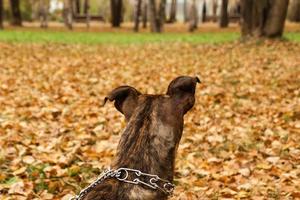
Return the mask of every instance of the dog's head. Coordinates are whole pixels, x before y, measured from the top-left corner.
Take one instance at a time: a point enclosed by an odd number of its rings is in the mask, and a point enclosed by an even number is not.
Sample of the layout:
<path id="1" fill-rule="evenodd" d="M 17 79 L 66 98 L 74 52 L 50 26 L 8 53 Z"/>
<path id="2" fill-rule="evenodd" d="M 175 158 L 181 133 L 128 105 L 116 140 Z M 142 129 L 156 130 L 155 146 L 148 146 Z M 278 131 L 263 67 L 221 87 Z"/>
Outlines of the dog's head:
<path id="1" fill-rule="evenodd" d="M 201 83 L 198 77 L 180 76 L 173 80 L 169 85 L 166 94 L 158 95 L 153 95 L 143 94 L 136 89 L 130 86 L 122 86 L 115 89 L 105 98 L 104 103 L 109 100 L 110 101 L 114 101 L 115 108 L 125 116 L 127 122 L 127 126 L 123 134 L 118 148 L 121 151 L 126 149 L 126 155 L 137 155 L 136 158 L 143 158 L 147 159 L 147 156 L 155 154 L 158 150 L 165 153 L 159 153 L 160 159 L 167 159 L 170 157 L 170 153 L 173 155 L 182 135 L 183 125 L 183 117 L 193 106 L 195 102 L 195 91 L 197 83 Z M 154 149 L 153 152 L 146 152 L 146 146 L 150 144 L 154 146 L 148 149 Z M 126 163 L 122 163 L 122 165 L 129 165 Z M 127 158 L 126 161 L 128 162 L 131 160 Z"/>
<path id="2" fill-rule="evenodd" d="M 173 80 L 171 82 L 165 95 L 151 95 L 143 94 L 133 87 L 129 86 L 121 86 L 116 88 L 112 91 L 109 94 L 104 100 L 104 104 L 108 101 L 114 101 L 115 108 L 124 115 L 128 122 L 137 108 L 145 106 L 143 105 L 150 100 L 160 108 L 158 109 L 165 112 L 159 114 L 169 115 L 174 114 L 179 117 L 182 116 L 193 107 L 195 100 L 195 92 L 196 84 L 201 82 L 200 81 L 199 77 L 180 76 Z"/>

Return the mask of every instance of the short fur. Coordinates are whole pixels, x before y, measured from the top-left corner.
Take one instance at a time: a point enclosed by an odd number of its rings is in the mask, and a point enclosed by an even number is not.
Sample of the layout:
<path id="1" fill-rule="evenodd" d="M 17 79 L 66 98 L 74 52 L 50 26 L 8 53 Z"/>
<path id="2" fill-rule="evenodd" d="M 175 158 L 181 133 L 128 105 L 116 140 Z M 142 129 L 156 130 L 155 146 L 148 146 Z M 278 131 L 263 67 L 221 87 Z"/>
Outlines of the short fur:
<path id="1" fill-rule="evenodd" d="M 116 169 L 122 167 L 136 169 L 146 173 L 157 175 L 162 178 L 173 182 L 175 157 L 178 145 L 182 135 L 183 127 L 183 117 L 185 113 L 193 107 L 195 100 L 194 96 L 196 85 L 200 80 L 196 77 L 181 76 L 173 80 L 170 84 L 166 95 L 143 95 L 133 87 L 127 86 L 122 86 L 115 89 L 105 98 L 105 102 L 108 100 L 115 101 L 115 107 L 126 116 L 127 125 L 121 137 L 117 150 L 116 157 L 112 165 L 112 169 Z M 85 198 L 85 200 L 163 200 L 167 199 L 167 195 L 159 190 L 153 190 L 147 187 L 120 182 L 115 179 L 107 179 L 92 190 Z"/>

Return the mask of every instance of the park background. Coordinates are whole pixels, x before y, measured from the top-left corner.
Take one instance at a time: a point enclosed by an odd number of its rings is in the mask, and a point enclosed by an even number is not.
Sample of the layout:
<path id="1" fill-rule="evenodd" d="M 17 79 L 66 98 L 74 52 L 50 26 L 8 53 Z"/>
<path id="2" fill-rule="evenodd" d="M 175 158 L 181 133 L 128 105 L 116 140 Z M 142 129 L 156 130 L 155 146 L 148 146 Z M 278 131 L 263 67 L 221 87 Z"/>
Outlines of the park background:
<path id="1" fill-rule="evenodd" d="M 300 0 L 219 0 L 148 0 L 127 1 L 123 0 L 64 0 L 0 0 L 0 199 L 68 199 L 94 180 L 112 161 L 121 133 L 125 125 L 124 118 L 109 104 L 102 106 L 104 97 L 115 87 L 126 84 L 131 85 L 144 93 L 157 94 L 166 92 L 169 81 L 180 75 L 198 75 L 203 83 L 197 87 L 195 107 L 186 115 L 183 136 L 177 153 L 175 173 L 176 189 L 171 199 L 300 199 L 300 17 Z"/>

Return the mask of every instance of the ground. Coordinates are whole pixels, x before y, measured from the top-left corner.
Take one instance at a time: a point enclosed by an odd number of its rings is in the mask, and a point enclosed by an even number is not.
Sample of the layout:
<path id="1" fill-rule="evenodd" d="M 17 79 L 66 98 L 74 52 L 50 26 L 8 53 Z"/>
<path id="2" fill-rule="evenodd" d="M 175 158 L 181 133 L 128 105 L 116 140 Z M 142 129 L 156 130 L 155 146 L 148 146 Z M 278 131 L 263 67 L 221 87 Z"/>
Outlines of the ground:
<path id="1" fill-rule="evenodd" d="M 300 56 L 300 44 L 291 40 L 244 42 L 227 40 L 212 44 L 200 42 L 173 42 L 167 41 L 151 43 L 147 41 L 137 44 L 115 44 L 101 43 L 101 45 L 71 44 L 36 42 L 32 43 L 11 41 L 0 42 L 0 199 L 66 199 L 94 180 L 110 163 L 115 153 L 116 147 L 125 123 L 123 116 L 115 110 L 112 104 L 102 105 L 105 95 L 115 87 L 125 84 L 132 85 L 144 93 L 164 93 L 170 81 L 178 75 L 198 75 L 203 83 L 197 87 L 195 107 L 185 116 L 185 125 L 183 135 L 176 158 L 175 179 L 176 188 L 172 200 L 183 199 L 300 199 Z"/>

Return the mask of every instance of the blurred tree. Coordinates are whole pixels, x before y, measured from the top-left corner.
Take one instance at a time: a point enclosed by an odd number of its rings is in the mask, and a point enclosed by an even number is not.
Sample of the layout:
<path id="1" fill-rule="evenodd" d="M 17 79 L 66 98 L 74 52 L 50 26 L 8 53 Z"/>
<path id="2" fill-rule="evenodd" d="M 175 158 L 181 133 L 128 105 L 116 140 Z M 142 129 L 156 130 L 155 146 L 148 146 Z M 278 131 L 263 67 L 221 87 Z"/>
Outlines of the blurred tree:
<path id="1" fill-rule="evenodd" d="M 72 29 L 73 27 L 73 1 L 71 0 L 64 0 L 63 17 L 65 25 L 68 29 Z"/>
<path id="2" fill-rule="evenodd" d="M 11 24 L 15 26 L 22 26 L 22 20 L 20 8 L 20 1 L 18 0 L 10 0 L 10 4 L 12 13 L 12 19 Z"/>
<path id="3" fill-rule="evenodd" d="M 75 0 L 74 3 L 75 3 L 74 7 L 74 11 L 76 15 L 79 15 L 81 12 L 81 1 L 79 0 Z"/>
<path id="4" fill-rule="evenodd" d="M 147 20 L 148 16 L 148 4 L 146 0 L 143 0 L 142 3 L 142 14 L 143 28 L 146 28 L 147 26 L 147 22 L 148 18 Z"/>
<path id="5" fill-rule="evenodd" d="M 222 0 L 221 11 L 220 15 L 219 26 L 222 28 L 228 27 L 229 22 L 228 13 L 228 0 Z"/>
<path id="6" fill-rule="evenodd" d="M 4 11 L 3 6 L 3 0 L 0 0 L 0 29 L 3 29 L 3 9 Z"/>
<path id="7" fill-rule="evenodd" d="M 110 5 L 111 5 L 110 1 L 106 0 L 99 0 L 98 3 L 100 3 L 96 6 L 95 6 L 92 0 L 91 3 L 91 7 L 90 12 L 92 13 L 96 13 L 103 16 L 103 19 L 106 21 L 110 21 L 110 10 L 111 12 Z M 94 9 L 97 8 L 97 10 Z"/>
<path id="8" fill-rule="evenodd" d="M 86 17 L 86 24 L 88 29 L 90 26 L 90 11 L 89 13 L 90 9 L 90 4 L 89 0 L 84 0 L 84 13 Z"/>
<path id="9" fill-rule="evenodd" d="M 20 3 L 20 12 L 21 10 L 22 21 L 32 21 L 33 19 L 33 10 L 34 6 L 33 2 L 37 1 L 37 5 L 39 2 L 39 0 L 21 0 Z M 48 1 L 50 0 L 46 0 Z"/>
<path id="10" fill-rule="evenodd" d="M 242 37 L 281 37 L 283 33 L 285 20 L 286 19 L 287 11 L 289 0 L 241 0 L 241 27 Z"/>
<path id="11" fill-rule="evenodd" d="M 183 3 L 183 14 L 184 22 L 188 22 L 188 12 L 187 9 L 188 11 L 187 0 L 184 0 Z"/>
<path id="12" fill-rule="evenodd" d="M 123 1 L 121 0 L 110 0 L 111 4 L 111 21 L 112 27 L 120 27 L 122 20 Z"/>
<path id="13" fill-rule="evenodd" d="M 206 22 L 207 9 L 207 5 L 205 0 L 204 0 L 203 4 L 202 13 L 202 22 Z"/>
<path id="14" fill-rule="evenodd" d="M 39 0 L 39 6 L 38 10 L 39 8 L 38 14 L 40 21 L 41 25 L 40 23 L 41 28 L 47 28 L 48 26 L 48 19 L 49 5 L 49 1 L 47 0 Z"/>
<path id="15" fill-rule="evenodd" d="M 150 21 L 151 27 L 150 27 L 152 32 L 163 32 L 163 27 L 165 19 L 165 12 L 166 0 L 160 0 L 159 7 L 155 6 L 157 5 L 155 0 L 149 0 L 148 5 L 149 3 L 149 11 Z"/>
<path id="16" fill-rule="evenodd" d="M 134 18 L 134 31 L 137 32 L 138 32 L 139 28 L 139 24 L 142 8 L 141 9 L 142 4 L 142 0 L 135 0 L 135 6 L 134 13 L 135 11 Z"/>
<path id="17" fill-rule="evenodd" d="M 168 23 L 172 23 L 176 22 L 176 18 L 177 4 L 177 0 L 172 0 L 171 2 L 170 15 L 168 21 L 167 21 Z"/>
<path id="18" fill-rule="evenodd" d="M 217 14 L 218 4 L 217 0 L 212 0 L 213 8 L 213 21 L 216 22 L 217 22 Z"/>
<path id="19" fill-rule="evenodd" d="M 288 17 L 289 20 L 293 22 L 300 22 L 300 0 L 291 0 L 289 8 Z"/>
<path id="20" fill-rule="evenodd" d="M 88 13 L 90 8 L 90 4 L 89 0 L 84 0 L 83 11 L 84 14 L 87 14 Z"/>
<path id="21" fill-rule="evenodd" d="M 192 0 L 192 3 L 190 7 L 189 14 L 189 31 L 191 32 L 197 29 L 198 25 L 198 11 L 196 3 L 196 0 Z"/>
<path id="22" fill-rule="evenodd" d="M 41 2 L 34 0 L 30 0 L 31 8 L 31 19 L 33 20 L 37 20 L 39 17 L 39 3 Z"/>

